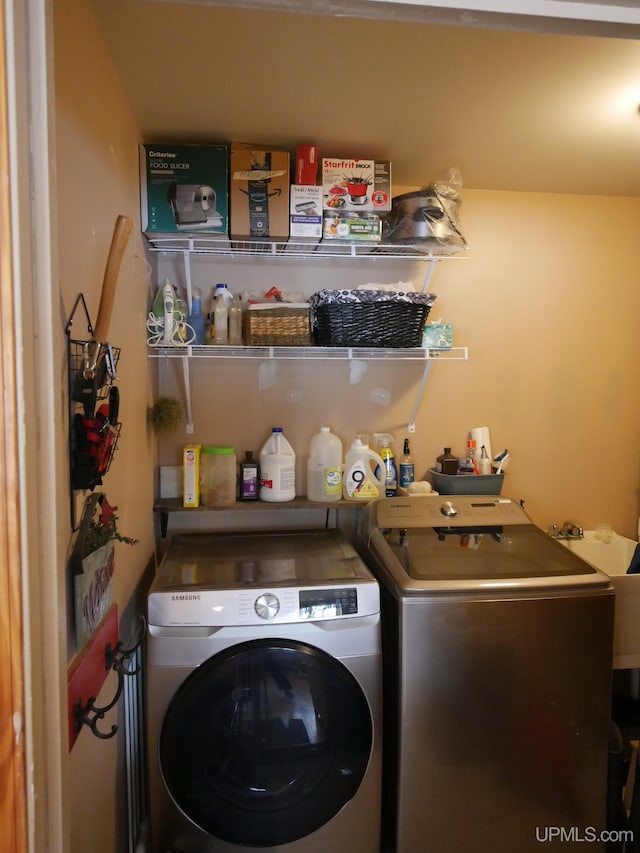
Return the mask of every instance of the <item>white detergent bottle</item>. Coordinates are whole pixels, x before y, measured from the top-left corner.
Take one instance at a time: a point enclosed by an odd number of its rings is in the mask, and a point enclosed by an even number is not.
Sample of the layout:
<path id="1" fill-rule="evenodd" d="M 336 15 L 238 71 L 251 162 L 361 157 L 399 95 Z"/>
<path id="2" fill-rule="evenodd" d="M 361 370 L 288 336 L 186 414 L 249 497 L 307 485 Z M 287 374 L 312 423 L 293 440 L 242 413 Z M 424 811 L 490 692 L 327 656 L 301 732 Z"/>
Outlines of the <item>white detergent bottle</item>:
<path id="1" fill-rule="evenodd" d="M 307 470 L 307 496 L 309 500 L 319 502 L 334 502 L 340 500 L 342 496 L 342 466 L 343 452 L 342 443 L 338 436 L 331 433 L 329 426 L 322 426 L 319 433 L 313 436 L 310 443 Z"/>
<path id="2" fill-rule="evenodd" d="M 352 501 L 366 502 L 384 495 L 385 488 L 384 471 L 384 463 L 381 457 L 368 447 L 368 442 L 363 442 L 360 436 L 355 436 L 351 446 L 346 455 L 343 482 L 343 496 L 345 500 Z M 381 475 L 376 473 L 376 469 Z"/>
<path id="3" fill-rule="evenodd" d="M 274 427 L 270 436 L 260 452 L 260 500 L 268 502 L 286 502 L 294 499 L 296 495 L 295 488 L 295 464 L 296 454 L 292 447 L 284 436 L 281 427 Z"/>

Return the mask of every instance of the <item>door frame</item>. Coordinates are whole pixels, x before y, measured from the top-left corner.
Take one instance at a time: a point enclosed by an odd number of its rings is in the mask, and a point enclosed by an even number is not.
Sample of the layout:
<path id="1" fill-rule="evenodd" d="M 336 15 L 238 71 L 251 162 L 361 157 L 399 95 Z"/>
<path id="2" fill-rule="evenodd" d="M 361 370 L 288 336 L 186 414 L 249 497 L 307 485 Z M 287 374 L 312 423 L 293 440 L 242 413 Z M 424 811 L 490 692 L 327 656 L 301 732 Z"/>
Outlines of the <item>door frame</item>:
<path id="1" fill-rule="evenodd" d="M 10 195 L 8 184 L 3 180 L 0 192 L 0 313 L 0 350 L 3 354 L 0 364 L 0 481 L 0 565 L 0 630 L 0 768 L 2 779 L 3 795 L 0 799 L 0 833 L 8 842 L 10 853 L 27 850 L 27 833 L 25 737 L 24 727 L 15 725 L 13 721 L 24 720 L 24 685 L 21 557 L 20 544 L 18 489 L 17 405 L 16 398 L 14 280 L 11 246 L 12 231 Z M 5 5 L 3 1 L 0 13 L 0 175 L 9 175 L 8 143 L 9 139 L 7 91 L 7 58 L 5 48 Z"/>
<path id="2" fill-rule="evenodd" d="M 0 805 L 0 829 L 11 853 L 44 853 L 49 850 L 67 850 L 69 834 L 65 805 L 68 799 L 66 780 L 66 686 L 67 636 L 65 567 L 70 528 L 67 501 L 66 457 L 61 448 L 59 424 L 64 423 L 65 344 L 56 274 L 54 144 L 53 109 L 52 3 L 48 0 L 0 0 L 2 28 L 0 62 L 1 108 L 0 149 L 3 153 L 0 177 L 0 353 L 0 537 L 6 543 L 0 550 L 0 600 L 0 639 L 0 709 L 3 736 L 10 732 L 10 741 L 0 740 L 0 784 L 9 781 L 12 797 Z"/>

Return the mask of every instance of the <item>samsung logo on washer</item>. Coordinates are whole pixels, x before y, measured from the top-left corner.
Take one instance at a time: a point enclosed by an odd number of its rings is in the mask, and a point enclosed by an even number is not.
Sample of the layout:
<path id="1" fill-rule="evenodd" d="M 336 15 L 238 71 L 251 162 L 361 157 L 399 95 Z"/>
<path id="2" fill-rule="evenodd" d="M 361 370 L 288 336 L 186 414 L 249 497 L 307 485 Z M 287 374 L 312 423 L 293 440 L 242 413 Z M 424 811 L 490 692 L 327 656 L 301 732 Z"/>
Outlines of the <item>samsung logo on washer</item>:
<path id="1" fill-rule="evenodd" d="M 197 601 L 201 599 L 201 594 L 172 594 L 171 599 L 173 601 Z"/>

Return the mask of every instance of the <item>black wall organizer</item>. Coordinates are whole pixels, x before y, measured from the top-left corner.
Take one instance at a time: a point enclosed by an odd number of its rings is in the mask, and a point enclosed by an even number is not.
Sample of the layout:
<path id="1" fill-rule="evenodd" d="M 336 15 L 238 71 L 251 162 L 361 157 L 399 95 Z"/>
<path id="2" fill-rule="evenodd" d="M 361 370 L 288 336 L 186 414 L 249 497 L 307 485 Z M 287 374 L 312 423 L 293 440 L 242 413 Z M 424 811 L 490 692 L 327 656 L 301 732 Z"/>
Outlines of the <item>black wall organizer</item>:
<path id="1" fill-rule="evenodd" d="M 105 647 L 105 672 L 114 671 L 118 674 L 117 690 L 112 700 L 107 704 L 101 707 L 95 705 L 96 697 L 90 697 L 84 706 L 79 698 L 73 707 L 74 729 L 77 734 L 84 725 L 88 726 L 96 737 L 100 739 L 109 739 L 117 733 L 118 727 L 114 724 L 108 732 L 98 730 L 98 724 L 117 703 L 121 696 L 124 688 L 125 678 L 137 675 L 140 671 L 140 667 L 129 669 L 130 660 L 141 646 L 146 634 L 146 620 L 142 614 L 138 614 L 140 623 L 140 628 L 131 648 L 125 649 L 121 640 L 113 648 L 109 642 Z"/>
<path id="2" fill-rule="evenodd" d="M 119 401 L 118 387 L 114 384 L 117 377 L 117 367 L 120 356 L 120 349 L 96 340 L 84 297 L 82 293 L 77 297 L 65 329 L 67 341 L 68 387 L 70 413 L 69 442 L 71 524 L 73 531 L 77 529 L 76 509 L 73 492 L 77 490 L 92 490 L 102 483 L 102 478 L 108 471 L 116 451 L 122 427 L 118 419 Z M 87 338 L 71 337 L 75 316 L 79 309 L 83 310 L 87 331 Z"/>

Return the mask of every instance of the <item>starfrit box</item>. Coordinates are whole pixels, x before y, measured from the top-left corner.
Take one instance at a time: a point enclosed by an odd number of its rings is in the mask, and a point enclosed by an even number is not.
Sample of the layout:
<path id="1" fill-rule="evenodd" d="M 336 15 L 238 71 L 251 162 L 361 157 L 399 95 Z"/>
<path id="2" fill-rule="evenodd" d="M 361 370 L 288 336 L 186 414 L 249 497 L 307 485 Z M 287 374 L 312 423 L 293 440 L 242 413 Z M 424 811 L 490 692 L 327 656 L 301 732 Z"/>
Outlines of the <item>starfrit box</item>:
<path id="1" fill-rule="evenodd" d="M 290 189 L 290 242 L 318 242 L 322 236 L 323 213 L 322 208 L 322 190 L 321 186 L 303 185 L 292 185 Z"/>
<path id="2" fill-rule="evenodd" d="M 370 212 L 383 213 L 391 210 L 391 162 L 352 158 L 322 158 L 322 172 L 323 206 L 325 210 L 366 213 Z"/>
<path id="3" fill-rule="evenodd" d="M 173 235 L 177 233 L 228 236 L 228 148 L 224 145 L 199 146 L 195 145 L 172 145 L 140 144 L 139 149 L 141 209 L 141 227 L 146 236 Z"/>
<path id="4" fill-rule="evenodd" d="M 288 152 L 261 149 L 234 143 L 231 152 L 230 180 L 231 194 L 231 239 L 236 240 L 286 240 L 289 235 L 289 206 L 290 160 Z"/>

